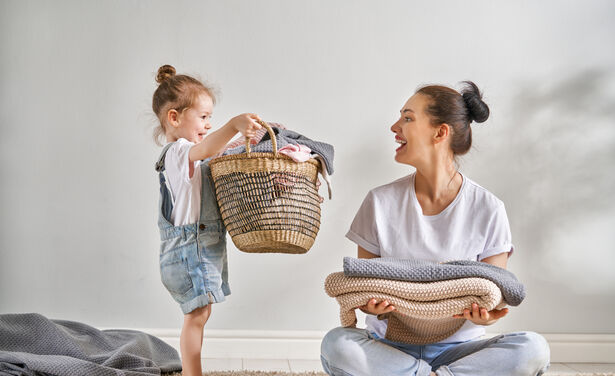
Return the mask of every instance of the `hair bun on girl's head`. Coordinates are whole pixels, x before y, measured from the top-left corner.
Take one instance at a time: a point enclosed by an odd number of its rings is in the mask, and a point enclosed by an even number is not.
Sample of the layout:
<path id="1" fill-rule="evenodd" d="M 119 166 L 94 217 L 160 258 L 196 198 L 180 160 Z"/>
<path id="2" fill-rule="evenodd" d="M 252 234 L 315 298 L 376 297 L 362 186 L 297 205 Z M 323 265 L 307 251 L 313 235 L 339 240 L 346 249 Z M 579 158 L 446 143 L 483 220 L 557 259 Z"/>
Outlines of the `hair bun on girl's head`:
<path id="1" fill-rule="evenodd" d="M 482 95 L 477 86 L 473 82 L 469 81 L 465 81 L 466 86 L 463 89 L 461 93 L 472 120 L 478 123 L 482 123 L 488 119 L 490 113 L 489 108 L 486 103 L 482 101 Z"/>
<path id="2" fill-rule="evenodd" d="M 167 79 L 176 75 L 176 70 L 173 66 L 169 65 L 162 65 L 158 70 L 158 72 L 156 77 L 156 81 L 159 85 L 160 84 Z"/>

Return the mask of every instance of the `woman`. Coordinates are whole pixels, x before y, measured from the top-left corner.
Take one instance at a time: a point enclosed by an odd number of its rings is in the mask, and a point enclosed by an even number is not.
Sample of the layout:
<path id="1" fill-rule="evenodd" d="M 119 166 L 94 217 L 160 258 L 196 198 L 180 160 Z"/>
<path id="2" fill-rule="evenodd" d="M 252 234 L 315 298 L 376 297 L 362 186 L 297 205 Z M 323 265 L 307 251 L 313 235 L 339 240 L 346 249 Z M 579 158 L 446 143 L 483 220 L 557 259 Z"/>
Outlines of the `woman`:
<path id="1" fill-rule="evenodd" d="M 418 259 L 436 261 L 475 260 L 506 268 L 507 260 L 513 251 L 509 225 L 503 203 L 495 196 L 459 172 L 456 167 L 456 158 L 471 148 L 471 122 L 483 123 L 489 117 L 489 110 L 475 84 L 467 81 L 461 94 L 450 88 L 442 86 L 427 86 L 420 89 L 404 104 L 400 118 L 391 128 L 398 146 L 394 160 L 416 167 L 416 173 L 370 191 L 361 206 L 346 236 L 357 244 L 359 258 L 391 257 L 403 259 Z M 458 316 L 467 320 L 458 331 L 441 342 L 425 345 L 409 345 L 384 339 L 387 326 L 386 320 L 378 320 L 375 315 L 391 312 L 396 308 L 387 302 L 372 299 L 362 309 L 367 315 L 367 329 L 341 328 L 332 329 L 323 339 L 321 357 L 324 369 L 330 375 L 499 375 L 539 375 L 546 371 L 549 361 L 549 349 L 544 337 L 532 332 L 509 333 L 485 340 L 478 339 L 484 332 L 484 326 L 493 324 L 508 313 L 507 309 L 489 311 L 474 304 Z"/>

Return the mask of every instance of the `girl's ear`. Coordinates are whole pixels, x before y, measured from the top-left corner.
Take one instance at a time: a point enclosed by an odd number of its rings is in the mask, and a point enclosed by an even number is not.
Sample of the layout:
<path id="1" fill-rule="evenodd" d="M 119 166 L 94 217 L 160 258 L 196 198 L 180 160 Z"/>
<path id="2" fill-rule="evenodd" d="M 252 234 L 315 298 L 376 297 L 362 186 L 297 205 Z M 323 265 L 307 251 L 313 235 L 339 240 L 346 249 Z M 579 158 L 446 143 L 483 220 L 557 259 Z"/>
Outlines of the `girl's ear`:
<path id="1" fill-rule="evenodd" d="M 169 124 L 175 128 L 177 128 L 179 125 L 179 113 L 174 109 L 170 109 L 167 114 L 167 119 Z"/>
<path id="2" fill-rule="evenodd" d="M 436 132 L 434 133 L 434 137 L 433 139 L 435 144 L 437 144 L 444 141 L 448 138 L 451 129 L 449 125 L 445 123 L 442 123 L 441 125 L 436 128 Z"/>

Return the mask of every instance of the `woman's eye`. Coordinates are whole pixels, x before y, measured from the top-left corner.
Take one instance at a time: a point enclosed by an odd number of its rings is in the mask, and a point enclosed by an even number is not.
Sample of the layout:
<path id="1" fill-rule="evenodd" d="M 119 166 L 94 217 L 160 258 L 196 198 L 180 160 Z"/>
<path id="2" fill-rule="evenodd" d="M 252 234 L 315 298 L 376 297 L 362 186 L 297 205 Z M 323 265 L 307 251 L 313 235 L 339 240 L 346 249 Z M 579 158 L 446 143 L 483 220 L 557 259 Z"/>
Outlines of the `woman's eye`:
<path id="1" fill-rule="evenodd" d="M 406 122 L 408 122 L 412 121 L 412 119 L 408 117 L 407 117 L 405 118 L 404 118 Z"/>

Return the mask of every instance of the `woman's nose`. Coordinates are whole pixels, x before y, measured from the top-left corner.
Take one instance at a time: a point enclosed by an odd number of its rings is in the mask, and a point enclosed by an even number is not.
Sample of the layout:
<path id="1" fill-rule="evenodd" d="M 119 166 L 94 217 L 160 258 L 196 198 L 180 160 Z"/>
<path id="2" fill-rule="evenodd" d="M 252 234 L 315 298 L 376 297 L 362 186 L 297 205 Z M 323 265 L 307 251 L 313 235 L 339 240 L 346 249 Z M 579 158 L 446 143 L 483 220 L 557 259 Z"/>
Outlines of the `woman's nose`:
<path id="1" fill-rule="evenodd" d="M 390 129 L 393 133 L 397 133 L 396 132 L 398 128 L 398 122 L 395 122 L 390 128 Z"/>

